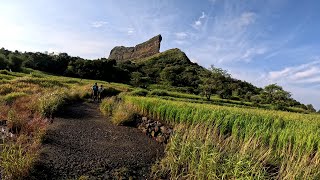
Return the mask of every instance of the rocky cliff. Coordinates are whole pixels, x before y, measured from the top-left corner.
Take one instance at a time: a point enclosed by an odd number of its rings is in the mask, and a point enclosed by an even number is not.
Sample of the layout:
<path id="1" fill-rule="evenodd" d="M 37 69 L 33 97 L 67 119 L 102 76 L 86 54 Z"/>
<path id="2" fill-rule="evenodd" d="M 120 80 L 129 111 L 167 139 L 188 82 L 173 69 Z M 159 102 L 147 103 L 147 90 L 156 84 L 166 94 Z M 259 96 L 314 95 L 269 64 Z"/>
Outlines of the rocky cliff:
<path id="1" fill-rule="evenodd" d="M 117 46 L 112 49 L 109 56 L 109 59 L 122 60 L 131 60 L 143 58 L 151 56 L 155 54 L 159 53 L 160 48 L 160 44 L 162 39 L 161 35 L 158 35 L 152 38 L 147 41 L 137 45 L 135 47 L 131 47 Z"/>

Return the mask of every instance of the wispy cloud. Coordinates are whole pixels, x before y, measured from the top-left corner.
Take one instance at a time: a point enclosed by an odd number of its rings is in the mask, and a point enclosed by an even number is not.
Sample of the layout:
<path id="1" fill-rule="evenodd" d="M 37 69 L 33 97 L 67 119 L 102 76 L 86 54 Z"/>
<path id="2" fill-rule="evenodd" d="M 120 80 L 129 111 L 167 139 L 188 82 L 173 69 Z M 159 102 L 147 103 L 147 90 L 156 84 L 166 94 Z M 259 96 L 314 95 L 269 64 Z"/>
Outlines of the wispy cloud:
<path id="1" fill-rule="evenodd" d="M 188 34 L 185 32 L 177 32 L 179 33 L 175 33 L 176 38 L 179 39 L 184 39 L 188 37 Z"/>
<path id="2" fill-rule="evenodd" d="M 135 29 L 133 28 L 128 28 L 127 33 L 129 35 L 131 35 L 135 33 Z"/>
<path id="3" fill-rule="evenodd" d="M 204 20 L 208 17 L 207 16 L 204 11 L 203 13 L 202 11 L 202 15 L 198 18 L 199 19 L 195 21 L 192 25 L 192 27 L 199 30 L 203 24 Z"/>
<path id="4" fill-rule="evenodd" d="M 288 67 L 278 71 L 272 71 L 268 73 L 268 78 L 273 81 L 278 82 L 282 82 L 288 84 L 315 85 L 320 82 L 320 59 L 318 58 L 313 60 L 314 61 L 296 66 Z"/>
<path id="5" fill-rule="evenodd" d="M 92 22 L 91 25 L 92 27 L 96 28 L 100 28 L 108 24 L 108 22 L 104 21 L 94 21 L 96 22 Z"/>
<path id="6" fill-rule="evenodd" d="M 254 57 L 265 54 L 268 50 L 267 46 L 259 42 L 255 42 L 255 33 L 254 35 L 249 27 L 254 26 L 258 15 L 256 13 L 249 11 L 234 12 L 230 10 L 223 14 L 217 15 L 210 19 L 209 25 L 205 29 L 206 35 L 201 35 L 203 39 L 203 45 L 201 45 L 197 48 L 192 48 L 199 52 L 198 59 L 211 59 L 211 63 L 218 64 L 243 61 L 244 62 L 250 62 Z M 207 17 L 207 15 L 203 14 L 198 21 L 201 21 L 202 19 Z M 192 27 L 196 28 L 201 27 L 196 25 L 197 20 Z"/>

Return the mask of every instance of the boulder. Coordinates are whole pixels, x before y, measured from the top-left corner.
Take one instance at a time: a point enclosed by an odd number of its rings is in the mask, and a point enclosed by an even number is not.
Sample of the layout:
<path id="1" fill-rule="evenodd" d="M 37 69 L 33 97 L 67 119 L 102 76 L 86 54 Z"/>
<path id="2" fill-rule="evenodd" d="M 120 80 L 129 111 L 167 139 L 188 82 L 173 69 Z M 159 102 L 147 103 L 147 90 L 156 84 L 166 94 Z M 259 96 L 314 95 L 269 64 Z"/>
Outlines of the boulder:
<path id="1" fill-rule="evenodd" d="M 158 137 L 157 135 L 156 141 L 160 142 L 161 143 L 165 142 L 165 140 L 166 140 L 164 136 L 160 135 Z"/>
<path id="2" fill-rule="evenodd" d="M 147 120 L 147 117 L 142 117 L 142 121 L 145 122 L 147 122 L 148 118 Z"/>
<path id="3" fill-rule="evenodd" d="M 157 133 L 159 131 L 159 127 L 157 126 L 155 126 L 154 131 Z"/>
<path id="4" fill-rule="evenodd" d="M 160 49 L 160 44 L 162 40 L 162 39 L 161 35 L 158 35 L 152 38 L 147 41 L 137 45 L 134 47 L 130 47 L 118 46 L 114 47 L 111 51 L 108 59 L 113 59 L 121 61 L 139 59 L 151 56 L 156 54 L 159 53 Z"/>
<path id="5" fill-rule="evenodd" d="M 160 129 L 163 134 L 166 134 L 168 132 L 166 127 L 165 126 L 161 126 Z"/>

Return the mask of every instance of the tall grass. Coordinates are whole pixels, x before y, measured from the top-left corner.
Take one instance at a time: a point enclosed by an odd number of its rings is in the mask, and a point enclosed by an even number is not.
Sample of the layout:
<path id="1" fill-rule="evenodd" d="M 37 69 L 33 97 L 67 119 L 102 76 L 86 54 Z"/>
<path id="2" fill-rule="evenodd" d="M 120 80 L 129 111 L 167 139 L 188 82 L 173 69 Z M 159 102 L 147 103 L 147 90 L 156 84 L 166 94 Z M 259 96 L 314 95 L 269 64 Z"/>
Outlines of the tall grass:
<path id="1" fill-rule="evenodd" d="M 319 156 L 320 150 L 320 116 L 312 114 L 308 115 L 293 113 L 256 109 L 249 109 L 211 105 L 181 102 L 160 99 L 156 98 L 138 97 L 126 96 L 124 99 L 125 103 L 133 106 L 136 111 L 142 115 L 161 120 L 173 125 L 179 124 L 194 125 L 206 125 L 212 128 L 217 129 L 222 136 L 231 137 L 238 143 L 246 143 L 253 139 L 259 140 L 262 147 L 266 149 L 270 150 L 273 158 L 271 164 L 278 167 L 279 176 L 286 179 L 304 177 L 319 177 L 318 169 L 320 162 Z M 308 173 L 304 174 L 298 167 L 302 167 L 308 169 Z M 177 141 L 182 144 L 187 143 L 182 140 L 177 140 L 173 139 L 173 142 Z M 200 138 L 202 137 L 195 134 L 194 137 Z M 200 153 L 207 153 L 201 150 Z M 188 161 L 185 162 L 190 165 Z"/>
<path id="2" fill-rule="evenodd" d="M 15 133 L 14 138 L 8 139 L 0 143 L 0 168 L 3 179 L 24 179 L 28 174 L 29 170 L 38 157 L 42 137 L 48 124 L 47 118 L 51 116 L 67 103 L 73 102 L 90 96 L 90 90 L 92 85 L 95 81 L 86 80 L 48 75 L 38 71 L 28 70 L 28 73 L 19 73 L 4 71 L 0 71 L 0 118 L 8 120 L 8 127 Z M 126 86 L 117 85 L 117 87 L 125 88 Z M 109 88 L 113 85 L 105 83 Z"/>
<path id="3" fill-rule="evenodd" d="M 219 130 L 209 125 L 204 125 L 200 124 L 194 125 L 187 125 L 179 124 L 175 129 L 175 133 L 166 147 L 166 156 L 157 164 L 152 169 L 155 177 L 175 179 L 264 179 L 319 179 L 320 175 L 319 168 L 320 168 L 319 159 L 319 153 L 313 156 L 312 154 L 305 154 L 300 158 L 296 156 L 295 152 L 289 150 L 282 154 L 281 161 L 277 160 L 271 147 L 267 147 L 258 139 L 254 138 L 250 138 L 246 140 L 240 140 L 232 136 L 225 136 L 219 133 Z"/>

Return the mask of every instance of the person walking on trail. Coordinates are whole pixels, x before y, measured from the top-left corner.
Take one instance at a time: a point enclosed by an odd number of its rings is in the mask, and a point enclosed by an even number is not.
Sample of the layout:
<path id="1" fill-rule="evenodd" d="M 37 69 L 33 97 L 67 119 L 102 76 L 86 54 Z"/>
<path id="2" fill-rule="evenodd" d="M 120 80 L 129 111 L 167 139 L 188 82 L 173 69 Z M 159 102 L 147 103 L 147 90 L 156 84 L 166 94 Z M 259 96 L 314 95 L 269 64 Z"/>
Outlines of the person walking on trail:
<path id="1" fill-rule="evenodd" d="M 101 86 L 100 84 L 100 86 L 98 90 L 98 101 L 101 101 L 102 97 L 102 93 L 104 89 L 102 84 Z"/>
<path id="2" fill-rule="evenodd" d="M 99 87 L 98 87 L 97 83 L 95 83 L 92 88 L 92 97 L 94 102 L 98 97 L 98 91 Z"/>

